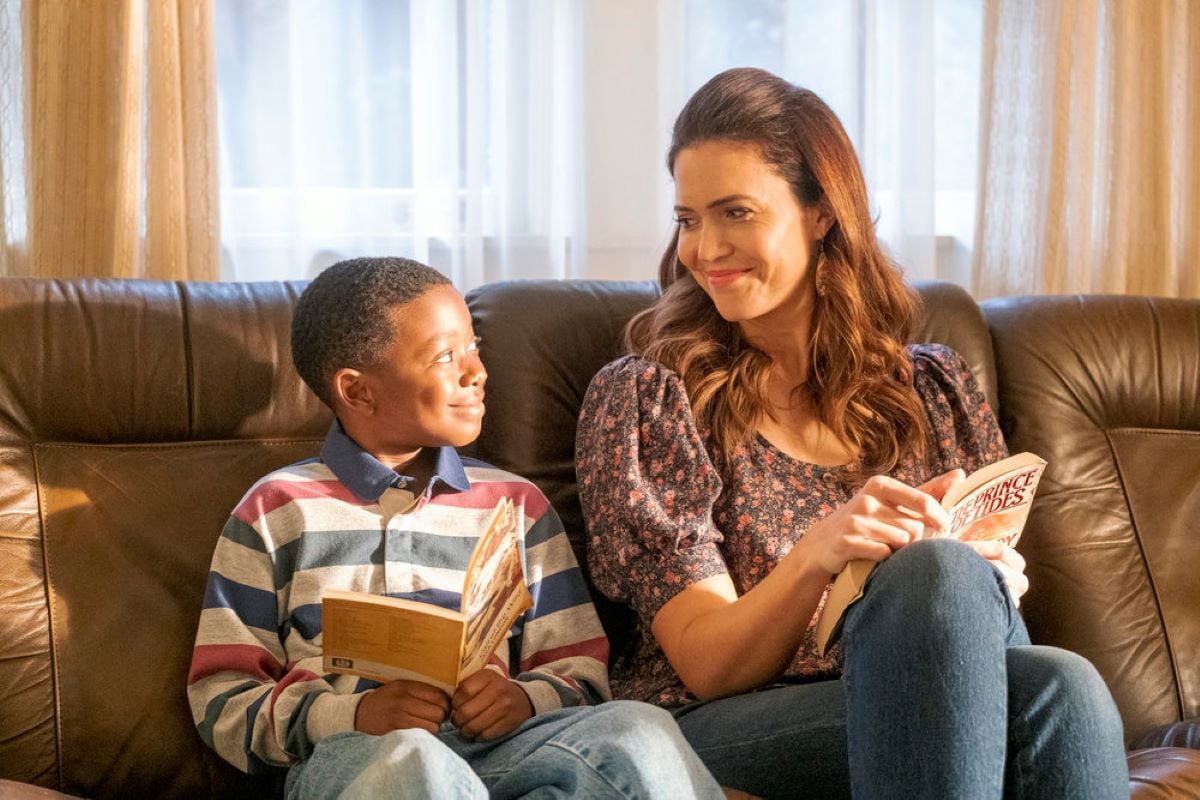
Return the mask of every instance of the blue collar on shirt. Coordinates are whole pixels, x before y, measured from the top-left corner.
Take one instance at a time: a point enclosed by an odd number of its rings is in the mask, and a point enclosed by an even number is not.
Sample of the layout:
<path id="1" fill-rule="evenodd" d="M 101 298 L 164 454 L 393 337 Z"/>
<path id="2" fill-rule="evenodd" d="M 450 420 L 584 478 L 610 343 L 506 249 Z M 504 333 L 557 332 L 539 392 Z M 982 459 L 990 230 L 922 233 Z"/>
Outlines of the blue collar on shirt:
<path id="1" fill-rule="evenodd" d="M 413 486 L 416 478 L 399 474 L 382 463 L 346 434 L 339 421 L 335 418 L 321 448 L 321 459 L 342 482 L 361 500 L 377 503 L 387 489 L 393 487 L 405 488 L 419 496 L 429 497 L 439 481 L 453 491 L 462 492 L 471 488 L 461 460 L 455 449 L 449 446 L 438 447 L 436 462 L 432 476 L 423 487 Z"/>

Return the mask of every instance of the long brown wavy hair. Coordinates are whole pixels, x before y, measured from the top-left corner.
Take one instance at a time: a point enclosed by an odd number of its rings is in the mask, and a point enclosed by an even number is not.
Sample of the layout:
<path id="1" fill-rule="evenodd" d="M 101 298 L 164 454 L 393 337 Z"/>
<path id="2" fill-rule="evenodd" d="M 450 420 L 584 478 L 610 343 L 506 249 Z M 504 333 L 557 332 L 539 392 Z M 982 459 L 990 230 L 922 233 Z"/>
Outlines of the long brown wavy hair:
<path id="1" fill-rule="evenodd" d="M 804 208 L 823 203 L 834 220 L 824 239 L 823 292 L 817 298 L 809 347 L 809 374 L 804 386 L 822 421 L 839 439 L 859 452 L 858 478 L 891 471 L 907 453 L 923 454 L 927 424 L 924 408 L 913 387 L 912 365 L 904 345 L 921 313 L 920 300 L 879 246 L 869 211 L 865 182 L 853 146 L 835 114 L 817 95 L 760 69 L 738 68 L 714 76 L 690 98 L 676 121 L 666 164 L 672 175 L 679 151 L 707 141 L 720 140 L 756 145 L 761 157 L 790 184 L 797 200 Z M 752 437 L 766 407 L 771 357 L 747 342 L 738 326 L 725 320 L 677 256 L 678 227 L 660 265 L 659 278 L 664 294 L 656 305 L 631 319 L 625 334 L 630 351 L 665 364 L 681 377 L 697 420 L 708 425 L 727 466 L 735 449 Z"/>

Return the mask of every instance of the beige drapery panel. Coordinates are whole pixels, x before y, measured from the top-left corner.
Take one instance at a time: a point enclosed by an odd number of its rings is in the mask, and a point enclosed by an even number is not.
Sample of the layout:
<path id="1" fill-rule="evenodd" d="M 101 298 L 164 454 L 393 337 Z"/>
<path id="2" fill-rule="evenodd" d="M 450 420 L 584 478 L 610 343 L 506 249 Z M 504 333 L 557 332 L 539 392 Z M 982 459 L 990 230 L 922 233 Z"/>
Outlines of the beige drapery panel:
<path id="1" fill-rule="evenodd" d="M 20 76 L 6 75 L 8 81 L 17 76 L 24 94 L 21 114 L 7 113 L 3 124 L 20 124 L 20 132 L 6 131 L 5 142 L 22 135 L 24 148 L 5 147 L 4 159 L 23 148 L 24 193 L 8 191 L 4 211 L 6 238 L 1 274 L 58 277 L 101 276 L 176 279 L 216 279 L 219 261 L 215 73 L 211 0 L 23 0 L 20 13 Z M 0 164 L 8 172 L 14 164 Z"/>
<path id="2" fill-rule="evenodd" d="M 1200 297 L 1200 2 L 1192 0 L 985 0 L 982 62 L 980 179 L 972 292 L 978 297 L 1033 293 L 1098 292 Z"/>

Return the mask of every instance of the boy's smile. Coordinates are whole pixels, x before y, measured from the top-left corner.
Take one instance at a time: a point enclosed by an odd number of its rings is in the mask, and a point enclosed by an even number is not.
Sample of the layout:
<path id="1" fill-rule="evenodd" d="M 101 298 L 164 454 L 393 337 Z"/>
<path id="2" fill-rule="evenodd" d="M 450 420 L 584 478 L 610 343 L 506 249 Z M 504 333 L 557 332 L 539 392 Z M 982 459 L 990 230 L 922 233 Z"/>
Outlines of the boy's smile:
<path id="1" fill-rule="evenodd" d="M 452 286 L 437 286 L 392 312 L 393 340 L 377 364 L 360 371 L 346 395 L 349 408 L 340 415 L 352 436 L 379 460 L 395 469 L 411 460 L 421 448 L 447 445 L 461 447 L 478 437 L 484 413 L 484 385 L 488 376 L 481 362 L 469 312 L 459 293 Z"/>

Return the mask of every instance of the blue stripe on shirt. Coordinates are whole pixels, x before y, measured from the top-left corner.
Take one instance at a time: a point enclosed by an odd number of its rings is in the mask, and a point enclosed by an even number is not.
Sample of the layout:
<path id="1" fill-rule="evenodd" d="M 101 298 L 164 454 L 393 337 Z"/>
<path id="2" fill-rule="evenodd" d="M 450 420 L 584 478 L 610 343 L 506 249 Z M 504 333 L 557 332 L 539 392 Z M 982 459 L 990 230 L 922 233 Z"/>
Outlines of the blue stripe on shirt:
<path id="1" fill-rule="evenodd" d="M 224 608 L 233 611 L 242 622 L 248 626 L 273 632 L 277 631 L 278 617 L 275 592 L 266 591 L 242 584 L 214 571 L 210 573 L 202 608 Z"/>
<path id="2" fill-rule="evenodd" d="M 300 541 L 300 548 L 295 557 L 294 567 L 291 574 L 296 574 L 311 569 L 341 566 L 382 565 L 384 557 L 384 538 L 380 529 L 366 530 L 355 529 L 334 531 L 306 531 Z"/>
<path id="3" fill-rule="evenodd" d="M 315 691 L 310 691 L 301 698 L 291 715 L 285 740 L 286 750 L 301 759 L 307 759 L 312 755 L 313 744 L 307 735 L 306 720 L 313 703 L 322 693 Z"/>
<path id="4" fill-rule="evenodd" d="M 204 719 L 196 726 L 202 739 L 210 748 L 214 747 L 214 728 L 225 706 L 232 697 L 262 685 L 256 681 L 244 681 L 212 698 L 206 706 Z"/>
<path id="5" fill-rule="evenodd" d="M 297 558 L 287 575 L 311 569 L 344 566 L 380 565 L 384 563 L 386 541 L 393 562 L 401 561 L 411 565 L 464 571 L 479 540 L 477 536 L 451 536 L 404 530 L 390 530 L 386 536 L 379 530 L 349 530 L 345 531 L 311 531 L 306 533 Z"/>
<path id="6" fill-rule="evenodd" d="M 589 603 L 590 598 L 580 570 L 572 568 L 548 576 L 528 587 L 533 600 L 533 607 L 528 613 L 531 619 L 539 618 L 566 609 Z"/>
<path id="7" fill-rule="evenodd" d="M 563 527 L 558 515 L 549 507 L 546 512 L 542 515 L 526 533 L 524 539 L 526 550 L 550 540 L 556 535 L 563 533 Z"/>
<path id="8" fill-rule="evenodd" d="M 221 536 L 235 543 L 261 553 L 266 553 L 267 551 L 263 538 L 254 528 L 235 516 L 231 516 L 224 525 Z"/>
<path id="9" fill-rule="evenodd" d="M 311 641 L 322 632 L 321 609 L 321 602 L 306 604 L 296 607 L 280 629 L 280 640 L 285 641 L 293 628 L 307 641 Z M 459 612 L 461 604 L 461 594 L 456 592 L 430 588 L 413 592 L 389 594 L 385 596 L 393 597 L 431 604 Z"/>
<path id="10" fill-rule="evenodd" d="M 274 771 L 275 767 L 254 754 L 252 747 L 253 737 L 257 715 L 261 706 L 270 696 L 274 687 L 268 684 L 257 700 L 250 704 L 246 711 L 246 716 L 244 742 L 244 750 L 247 756 L 247 772 L 252 775 Z"/>

